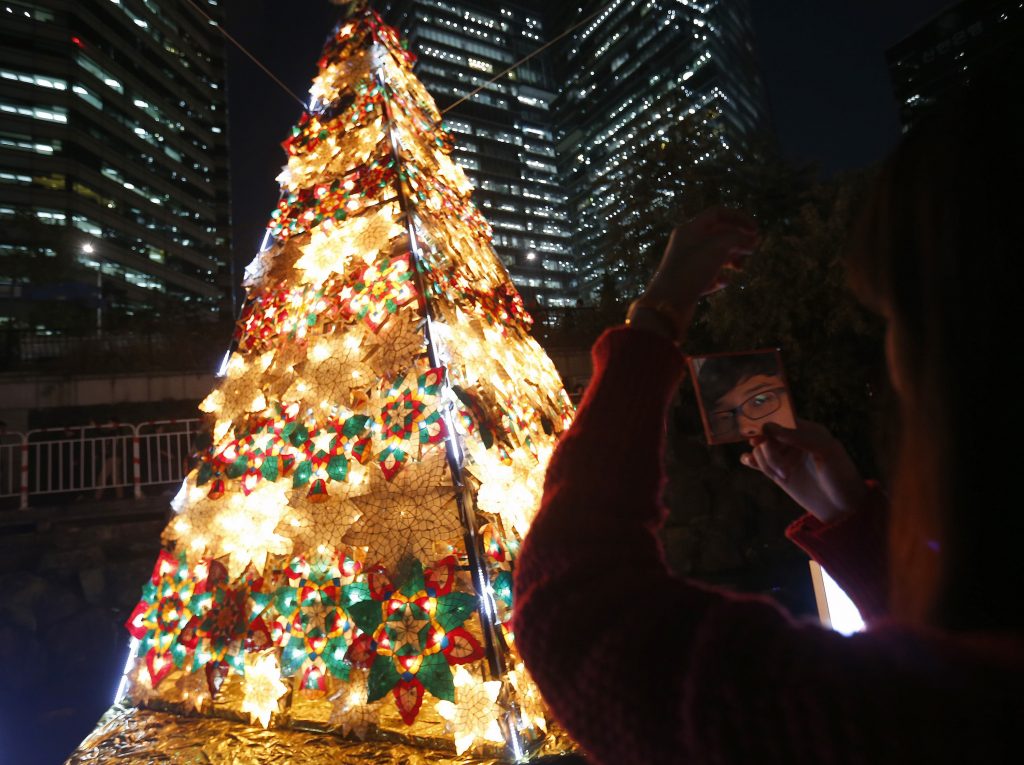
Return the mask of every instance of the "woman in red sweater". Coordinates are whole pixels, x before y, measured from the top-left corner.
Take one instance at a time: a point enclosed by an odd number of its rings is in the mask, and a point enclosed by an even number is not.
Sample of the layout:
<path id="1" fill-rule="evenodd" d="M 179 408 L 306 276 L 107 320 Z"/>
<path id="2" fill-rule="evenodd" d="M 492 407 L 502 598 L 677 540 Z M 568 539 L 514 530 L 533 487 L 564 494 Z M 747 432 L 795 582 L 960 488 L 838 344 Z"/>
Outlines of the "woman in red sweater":
<path id="1" fill-rule="evenodd" d="M 1016 458 L 1005 437 L 1024 433 L 1024 408 L 1012 355 L 991 344 L 1017 328 L 1016 295 L 1023 282 L 1016 222 L 1024 209 L 1020 89 L 990 80 L 906 139 L 886 165 L 849 249 L 852 284 L 864 300 L 887 319 L 888 364 L 900 400 L 901 444 L 891 503 L 872 485 L 862 481 L 842 448 L 822 428 L 802 422 L 794 431 L 772 428 L 742 461 L 775 481 L 808 511 L 787 534 L 828 570 L 859 606 L 870 628 L 849 638 L 794 619 L 766 598 L 735 595 L 677 578 L 665 568 L 657 532 L 666 514 L 660 500 L 666 409 L 684 374 L 680 346 L 699 296 L 724 286 L 723 275 L 756 247 L 756 225 L 740 213 L 712 209 L 674 232 L 650 288 L 631 308 L 627 325 L 607 331 L 593 347 L 594 375 L 572 425 L 550 462 L 542 507 L 524 544 L 516 573 L 516 640 L 553 713 L 596 762 L 606 765 L 685 763 L 996 763 L 1024 761 L 1018 746 L 1024 708 L 1024 519 L 1015 479 Z M 968 115 L 985 112 L 984 125 Z"/>

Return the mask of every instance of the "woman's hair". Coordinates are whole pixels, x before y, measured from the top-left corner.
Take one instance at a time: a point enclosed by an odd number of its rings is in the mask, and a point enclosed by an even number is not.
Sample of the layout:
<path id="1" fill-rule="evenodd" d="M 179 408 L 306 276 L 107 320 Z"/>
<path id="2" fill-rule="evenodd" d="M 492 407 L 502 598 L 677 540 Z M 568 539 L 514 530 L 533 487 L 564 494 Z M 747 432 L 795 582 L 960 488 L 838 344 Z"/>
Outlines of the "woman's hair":
<path id="1" fill-rule="evenodd" d="M 1020 58 L 1012 58 L 979 77 L 913 128 L 883 167 L 854 232 L 848 254 L 851 284 L 863 301 L 889 319 L 890 356 L 900 399 L 901 432 L 890 523 L 891 609 L 901 618 L 956 629 L 1024 627 L 1024 505 L 1012 477 L 1021 469 L 1009 439 L 1024 434 L 1024 379 L 1016 373 L 1021 303 L 1024 298 L 1019 230 L 1024 224 L 1023 119 Z"/>
<path id="2" fill-rule="evenodd" d="M 716 356 L 704 358 L 698 370 L 697 379 L 702 398 L 707 405 L 713 405 L 743 381 L 758 375 L 771 376 L 781 375 L 778 360 L 774 352 Z"/>

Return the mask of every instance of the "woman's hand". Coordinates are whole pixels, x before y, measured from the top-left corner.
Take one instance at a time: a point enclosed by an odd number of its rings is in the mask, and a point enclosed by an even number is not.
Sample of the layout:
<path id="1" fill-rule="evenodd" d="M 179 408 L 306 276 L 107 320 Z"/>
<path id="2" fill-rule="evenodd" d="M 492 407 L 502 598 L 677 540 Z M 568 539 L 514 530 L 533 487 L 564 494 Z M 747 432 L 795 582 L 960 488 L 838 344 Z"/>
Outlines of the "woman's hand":
<path id="1" fill-rule="evenodd" d="M 829 522 L 855 510 L 864 503 L 868 489 L 843 446 L 822 425 L 797 419 L 797 428 L 790 429 L 771 423 L 765 425 L 762 437 L 751 441 L 753 450 L 741 456 L 741 463 L 765 474 L 808 512 L 822 522 Z"/>
<path id="2" fill-rule="evenodd" d="M 688 325 L 697 301 L 703 295 L 709 294 L 727 285 L 722 269 L 739 267 L 743 259 L 752 252 L 759 242 L 758 226 L 752 218 L 743 212 L 722 207 L 714 207 L 703 211 L 687 223 L 677 227 L 673 230 L 659 266 L 640 301 L 644 304 L 670 307 L 682 324 Z"/>

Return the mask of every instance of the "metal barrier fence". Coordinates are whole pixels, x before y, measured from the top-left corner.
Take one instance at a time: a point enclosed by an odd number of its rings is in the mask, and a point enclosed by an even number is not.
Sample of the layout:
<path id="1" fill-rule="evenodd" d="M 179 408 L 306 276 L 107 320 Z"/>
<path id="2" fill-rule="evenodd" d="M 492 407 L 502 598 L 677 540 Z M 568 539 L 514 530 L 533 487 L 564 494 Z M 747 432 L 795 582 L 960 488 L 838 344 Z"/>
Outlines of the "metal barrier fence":
<path id="1" fill-rule="evenodd" d="M 177 483 L 187 474 L 199 431 L 199 419 L 157 421 L 135 424 L 110 423 L 106 424 L 32 430 L 25 433 L 0 433 L 0 498 L 16 498 L 20 509 L 28 509 L 31 497 L 62 495 L 92 495 L 97 500 L 109 495 L 121 499 L 129 490 L 134 497 L 142 497 L 143 487 Z"/>

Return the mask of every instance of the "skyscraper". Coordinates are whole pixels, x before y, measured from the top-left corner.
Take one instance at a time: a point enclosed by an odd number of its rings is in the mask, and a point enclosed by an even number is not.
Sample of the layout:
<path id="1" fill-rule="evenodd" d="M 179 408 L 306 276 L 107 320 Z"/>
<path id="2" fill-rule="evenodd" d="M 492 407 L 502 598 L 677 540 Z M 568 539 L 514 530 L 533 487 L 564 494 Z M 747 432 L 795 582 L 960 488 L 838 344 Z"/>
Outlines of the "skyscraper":
<path id="1" fill-rule="evenodd" d="M 914 122 L 947 92 L 969 81 L 971 74 L 993 57 L 1024 44 L 1024 7 L 1019 0 L 965 0 L 944 11 L 886 52 L 886 56 L 904 130 L 908 130 Z M 1007 72 L 1008 87 L 1019 87 L 1021 72 Z"/>
<path id="2" fill-rule="evenodd" d="M 457 140 L 454 155 L 476 186 L 475 201 L 494 228 L 494 247 L 529 305 L 558 308 L 575 305 L 575 268 L 569 248 L 570 227 L 557 171 L 551 105 L 557 95 L 550 66 L 543 56 L 531 60 L 448 112 L 444 119 Z M 402 30 L 419 59 L 414 70 L 444 109 L 546 42 L 545 28 L 540 14 L 526 7 L 459 0 L 392 0 L 381 5 L 384 16 Z"/>
<path id="3" fill-rule="evenodd" d="M 226 308 L 230 233 L 224 49 L 218 31 L 184 3 L 158 3 L 151 0 L 4 0 L 0 5 L 0 39 L 0 326 L 41 332 L 89 330 L 95 313 L 96 331 L 158 317 L 168 312 L 214 317 Z M 212 18 L 223 19 L 223 9 L 217 0 L 197 0 Z"/>
<path id="4" fill-rule="evenodd" d="M 654 0 L 628 2 L 624 0 L 586 0 L 563 10 L 555 28 L 565 28 L 595 13 L 600 13 L 561 42 L 556 57 L 557 77 L 562 86 L 556 105 L 562 182 L 569 198 L 568 212 L 574 223 L 573 247 L 580 272 L 580 296 L 585 303 L 597 301 L 605 274 L 603 255 L 609 223 L 630 209 L 625 193 L 638 168 L 637 159 L 646 147 L 661 140 L 674 125 L 710 107 L 717 113 L 713 132 L 720 151 L 740 156 L 766 125 L 766 101 L 754 54 L 752 25 L 746 0 L 708 0 L 701 2 Z"/>

